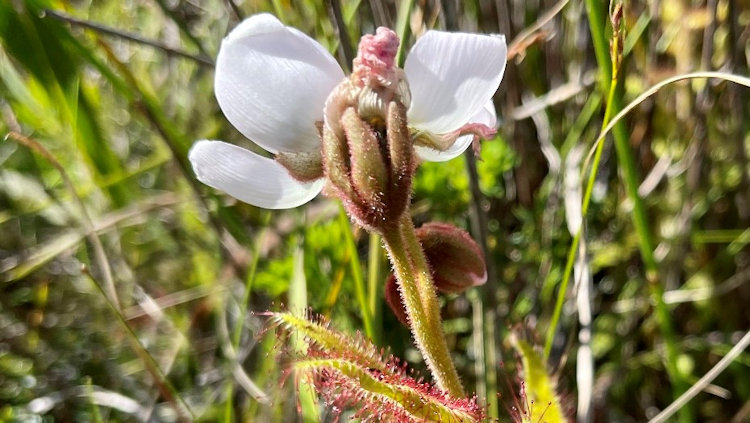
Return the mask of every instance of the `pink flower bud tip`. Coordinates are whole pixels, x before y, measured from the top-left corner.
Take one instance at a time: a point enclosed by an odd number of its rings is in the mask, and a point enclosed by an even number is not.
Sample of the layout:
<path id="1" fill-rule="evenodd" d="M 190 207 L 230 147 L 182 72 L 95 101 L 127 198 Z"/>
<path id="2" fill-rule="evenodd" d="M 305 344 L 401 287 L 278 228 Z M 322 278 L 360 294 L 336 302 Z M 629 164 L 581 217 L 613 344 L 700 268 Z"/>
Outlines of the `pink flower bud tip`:
<path id="1" fill-rule="evenodd" d="M 379 27 L 375 34 L 367 34 L 362 37 L 359 44 L 357 57 L 353 60 L 353 74 L 354 80 L 359 82 L 363 86 L 375 87 L 379 85 L 389 86 L 397 81 L 395 69 L 395 59 L 400 42 L 398 37 L 394 31 L 384 27 Z"/>

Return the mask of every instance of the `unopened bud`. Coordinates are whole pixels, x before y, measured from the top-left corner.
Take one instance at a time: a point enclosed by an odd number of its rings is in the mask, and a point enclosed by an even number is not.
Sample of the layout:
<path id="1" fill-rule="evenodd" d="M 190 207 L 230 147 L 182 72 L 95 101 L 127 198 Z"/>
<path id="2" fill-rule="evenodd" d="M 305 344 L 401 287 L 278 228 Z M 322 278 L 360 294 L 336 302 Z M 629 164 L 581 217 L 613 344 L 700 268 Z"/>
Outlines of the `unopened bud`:
<path id="1" fill-rule="evenodd" d="M 447 223 L 430 222 L 417 229 L 416 233 L 422 245 L 434 279 L 436 287 L 442 293 L 460 293 L 472 286 L 481 285 L 485 283 L 487 279 L 486 266 L 483 253 L 480 248 L 467 232 Z"/>
<path id="2" fill-rule="evenodd" d="M 351 182 L 364 201 L 375 206 L 382 202 L 387 186 L 389 177 L 378 136 L 373 128 L 362 120 L 353 107 L 349 107 L 345 110 L 341 119 L 349 149 L 351 168 Z"/>
<path id="3" fill-rule="evenodd" d="M 466 231 L 446 223 L 430 222 L 417 229 L 416 234 L 423 248 L 427 261 L 430 266 L 432 278 L 438 292 L 458 294 L 471 287 L 484 284 L 487 279 L 486 266 L 482 250 Z M 385 298 L 395 315 L 402 323 L 406 324 L 406 312 L 399 294 L 395 277 L 392 273 L 386 283 L 385 292 Z"/>
<path id="4" fill-rule="evenodd" d="M 623 6 L 621 0 L 611 4 L 610 16 L 610 20 L 614 31 L 619 31 L 622 20 L 623 12 Z"/>
<path id="5" fill-rule="evenodd" d="M 613 31 L 612 37 L 610 41 L 610 53 L 613 70 L 613 78 L 616 78 L 622 59 L 623 53 L 624 37 L 621 29 L 623 13 L 622 2 L 620 1 L 611 4 L 610 19 L 612 25 Z"/>
<path id="6" fill-rule="evenodd" d="M 390 186 L 388 192 L 388 202 L 392 218 L 396 218 L 408 208 L 411 197 L 411 183 L 415 168 L 413 146 L 407 125 L 406 112 L 406 105 L 394 101 L 389 104 L 387 118 L 387 136 L 390 160 Z"/>

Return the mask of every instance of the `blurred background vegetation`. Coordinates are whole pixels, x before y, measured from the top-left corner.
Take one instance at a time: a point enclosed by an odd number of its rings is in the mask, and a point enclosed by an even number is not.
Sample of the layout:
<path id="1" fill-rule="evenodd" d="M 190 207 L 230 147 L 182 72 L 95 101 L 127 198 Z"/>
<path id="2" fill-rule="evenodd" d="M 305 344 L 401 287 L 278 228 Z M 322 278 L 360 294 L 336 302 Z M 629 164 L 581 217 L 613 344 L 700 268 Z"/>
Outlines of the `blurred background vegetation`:
<path id="1" fill-rule="evenodd" d="M 447 220 L 470 230 L 488 252 L 489 283 L 464 295 L 443 298 L 445 326 L 465 385 L 490 402 L 490 414 L 508 422 L 517 358 L 508 340 L 513 332 L 540 347 L 573 419 L 584 421 L 646 421 L 672 402 L 722 358 L 750 328 L 750 112 L 750 90 L 718 79 L 697 79 L 668 86 L 638 105 L 604 142 L 580 245 L 587 253 L 574 272 L 582 283 L 566 283 L 566 264 L 581 213 L 581 175 L 608 108 L 613 112 L 665 77 L 698 70 L 718 70 L 747 76 L 750 56 L 750 3 L 746 0 L 637 0 L 624 2 L 622 67 L 610 97 L 609 6 L 605 1 L 502 0 L 332 1 L 150 0 L 106 1 L 2 0 L 0 10 L 0 134 L 8 134 L 0 144 L 0 421 L 314 421 L 293 396 L 295 383 L 274 334 L 264 332 L 264 318 L 250 312 L 309 306 L 344 331 L 361 331 L 418 369 L 424 368 L 407 332 L 386 307 L 381 290 L 389 271 L 378 240 L 353 227 L 334 201 L 321 197 L 305 207 L 273 213 L 240 203 L 196 182 L 185 156 L 196 139 L 220 139 L 250 145 L 224 118 L 213 97 L 212 64 L 222 37 L 245 16 L 266 10 L 320 41 L 344 63 L 345 48 L 379 25 L 398 27 L 407 46 L 430 28 L 506 34 L 513 54 L 495 101 L 501 123 L 498 138 L 483 143 L 480 161 L 469 156 L 420 166 L 415 184 L 414 221 Z M 684 422 L 750 422 L 750 353 L 743 353 L 673 419 Z M 322 408 L 319 421 L 331 421 L 336 415 Z"/>

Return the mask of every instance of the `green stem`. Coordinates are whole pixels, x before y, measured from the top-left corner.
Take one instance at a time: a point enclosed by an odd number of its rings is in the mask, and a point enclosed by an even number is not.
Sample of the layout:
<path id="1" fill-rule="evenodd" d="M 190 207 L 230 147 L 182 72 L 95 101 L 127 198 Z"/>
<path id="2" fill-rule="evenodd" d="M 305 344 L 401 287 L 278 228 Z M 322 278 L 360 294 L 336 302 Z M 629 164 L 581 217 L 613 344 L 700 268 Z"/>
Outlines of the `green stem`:
<path id="1" fill-rule="evenodd" d="M 414 5 L 415 0 L 402 0 L 399 6 L 396 27 L 396 31 L 401 41 L 399 45 L 396 57 L 396 62 L 400 68 L 402 67 L 404 62 L 404 54 L 405 46 L 407 43 L 407 38 L 410 32 L 409 23 L 412 9 Z"/>
<path id="2" fill-rule="evenodd" d="M 464 397 L 464 391 L 449 351 L 441 323 L 439 305 L 434 285 L 425 256 L 409 216 L 405 214 L 396 226 L 384 229 L 382 235 L 394 268 L 415 341 L 423 356 L 439 388 L 458 398 Z"/>
<path id="3" fill-rule="evenodd" d="M 577 253 L 579 244 L 583 233 L 583 225 L 581 225 L 574 237 L 570 248 L 565 267 L 560 288 L 552 318 L 545 342 L 544 354 L 545 360 L 549 356 L 555 332 L 561 313 L 565 295 Z M 586 218 L 595 181 L 597 172 L 602 155 L 604 143 L 599 143 L 596 148 L 590 173 L 587 182 L 582 203 L 582 222 Z M 609 85 L 605 113 L 602 124 L 602 128 L 606 127 L 611 117 L 613 101 L 617 85 L 616 74 Z"/>
<path id="4" fill-rule="evenodd" d="M 545 341 L 544 354 L 545 361 L 549 356 L 562 309 L 565 296 L 580 242 L 583 232 L 584 225 L 582 223 L 572 241 L 564 270 L 561 284 L 556 301 L 555 307 Z M 604 143 L 598 143 L 594 156 L 593 161 L 583 197 L 581 216 L 582 222 L 584 222 L 587 214 L 593 189 L 603 150 Z M 613 113 L 613 108 L 615 95 L 617 88 L 617 68 L 615 68 L 615 72 L 611 77 L 611 82 L 608 86 L 608 93 L 604 117 L 602 123 L 602 130 L 606 127 Z M 584 164 L 583 169 L 587 168 Z M 610 62 L 610 66 L 614 63 Z"/>

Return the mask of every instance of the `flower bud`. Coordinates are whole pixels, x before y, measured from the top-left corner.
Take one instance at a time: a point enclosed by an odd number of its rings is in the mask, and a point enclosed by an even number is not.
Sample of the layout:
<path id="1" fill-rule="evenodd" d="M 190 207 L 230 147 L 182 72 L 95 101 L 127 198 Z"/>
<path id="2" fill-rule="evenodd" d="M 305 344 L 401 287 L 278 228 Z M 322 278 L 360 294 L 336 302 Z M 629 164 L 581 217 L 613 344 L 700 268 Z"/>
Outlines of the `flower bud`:
<path id="1" fill-rule="evenodd" d="M 416 234 L 423 248 L 436 289 L 440 292 L 457 294 L 463 292 L 470 287 L 484 284 L 487 279 L 486 267 L 483 253 L 480 248 L 467 232 L 447 223 L 430 222 L 416 230 Z M 385 300 L 399 320 L 407 326 L 406 312 L 399 293 L 395 277 L 392 273 L 386 282 L 385 291 Z"/>
<path id="2" fill-rule="evenodd" d="M 368 204 L 380 208 L 387 186 L 389 177 L 388 172 L 379 141 L 374 129 L 361 119 L 354 107 L 349 107 L 343 113 L 341 120 L 350 154 L 351 182 L 364 201 Z"/>
<path id="3" fill-rule="evenodd" d="M 380 28 L 377 35 L 363 37 L 353 74 L 338 85 L 329 96 L 325 105 L 322 138 L 323 149 L 322 166 L 335 195 L 341 198 L 349 215 L 360 225 L 371 230 L 377 230 L 398 219 L 407 209 L 411 193 L 411 180 L 414 170 L 413 143 L 407 127 L 405 101 L 410 101 L 406 82 L 401 69 L 395 68 L 394 62 L 398 39 L 392 31 Z"/>
<path id="4" fill-rule="evenodd" d="M 417 229 L 416 233 L 422 245 L 434 279 L 436 287 L 442 293 L 461 293 L 470 287 L 484 284 L 487 279 L 485 260 L 481 249 L 466 231 L 446 223 L 430 222 Z"/>
<path id="5" fill-rule="evenodd" d="M 395 219 L 408 208 L 411 197 L 411 182 L 416 163 L 414 156 L 413 146 L 407 125 L 406 112 L 406 106 L 399 102 L 391 102 L 388 108 L 387 125 L 388 130 L 387 135 L 390 160 L 390 185 L 388 203 L 390 207 L 391 214 L 390 218 Z"/>

